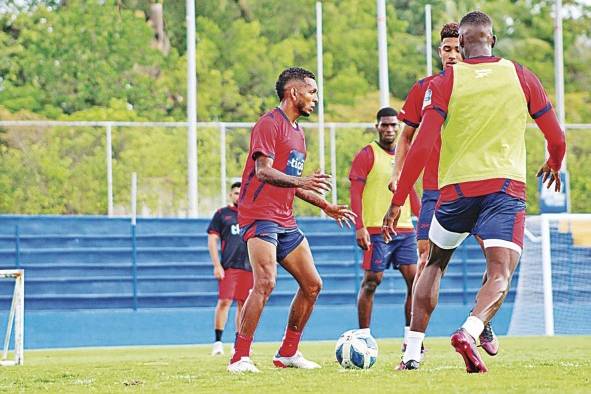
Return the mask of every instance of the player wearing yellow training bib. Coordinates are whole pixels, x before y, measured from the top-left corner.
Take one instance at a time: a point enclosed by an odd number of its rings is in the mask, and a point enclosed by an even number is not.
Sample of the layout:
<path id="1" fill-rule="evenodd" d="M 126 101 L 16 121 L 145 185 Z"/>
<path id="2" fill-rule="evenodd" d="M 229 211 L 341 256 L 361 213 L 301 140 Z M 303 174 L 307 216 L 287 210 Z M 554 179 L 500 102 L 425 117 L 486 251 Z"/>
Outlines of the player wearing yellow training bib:
<path id="1" fill-rule="evenodd" d="M 358 298 L 358 316 L 360 329 L 369 330 L 374 294 L 382 279 L 384 270 L 391 266 L 400 271 L 407 284 L 407 295 L 405 307 L 405 335 L 409 330 L 413 282 L 416 272 L 417 251 L 416 234 L 411 219 L 411 204 L 413 213 L 418 214 L 420 204 L 414 190 L 404 205 L 397 229 L 398 234 L 392 242 L 386 244 L 381 235 L 381 228 L 383 213 L 388 207 L 391 194 L 388 188 L 394 162 L 394 151 L 399 125 L 396 112 L 393 108 L 387 107 L 378 111 L 376 128 L 378 132 L 378 140 L 364 147 L 354 158 L 349 176 L 351 183 L 351 209 L 357 214 L 356 227 L 356 237 L 359 247 L 364 250 L 363 267 L 365 271 Z"/>
<path id="2" fill-rule="evenodd" d="M 548 188 L 555 182 L 555 190 L 560 190 L 559 172 L 566 148 L 564 135 L 544 89 L 534 74 L 521 65 L 492 55 L 496 39 L 492 31 L 492 22 L 486 14 L 476 11 L 466 14 L 460 24 L 459 39 L 464 61 L 448 68 L 430 82 L 423 104 L 424 114 L 421 129 L 409 152 L 389 210 L 384 220 L 384 238 L 389 239 L 410 188 L 418 177 L 435 142 L 441 136 L 439 168 L 439 187 L 441 194 L 429 232 L 430 252 L 427 266 L 417 280 L 412 311 L 410 341 L 401 363 L 402 369 L 419 369 L 420 346 L 431 315 L 436 305 L 441 278 L 455 250 L 470 233 L 483 240 L 487 263 L 487 280 L 480 289 L 474 308 L 462 327 L 451 336 L 451 344 L 462 357 L 468 373 L 489 371 L 476 348 L 475 340 L 483 331 L 484 325 L 492 319 L 502 304 L 507 293 L 522 250 L 525 219 L 525 189 L 526 171 L 525 130 L 528 117 L 533 118 L 546 138 L 549 157 L 537 174 L 544 175 L 543 181 L 549 178 Z"/>

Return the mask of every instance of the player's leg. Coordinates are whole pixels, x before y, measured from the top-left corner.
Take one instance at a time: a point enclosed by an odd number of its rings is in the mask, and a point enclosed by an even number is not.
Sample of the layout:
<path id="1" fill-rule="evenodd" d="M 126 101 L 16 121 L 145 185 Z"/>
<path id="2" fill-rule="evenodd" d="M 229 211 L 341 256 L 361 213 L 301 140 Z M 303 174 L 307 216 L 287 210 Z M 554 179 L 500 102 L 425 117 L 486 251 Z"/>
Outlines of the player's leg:
<path id="1" fill-rule="evenodd" d="M 425 267 L 428 260 L 430 247 L 429 238 L 429 232 L 435 209 L 436 204 L 440 194 L 438 190 L 424 190 L 421 202 L 421 207 L 418 219 L 416 232 L 418 255 L 416 278 L 418 278 Z"/>
<path id="2" fill-rule="evenodd" d="M 273 360 L 274 364 L 278 367 L 292 367 L 310 369 L 319 368 L 319 365 L 306 359 L 298 352 L 298 348 L 302 333 L 311 314 L 314 306 L 322 287 L 322 281 L 315 266 L 308 243 L 299 230 L 296 232 L 292 232 L 281 235 L 278 256 L 280 263 L 294 278 L 298 282 L 299 286 L 291 304 L 286 331 L 281 346 Z"/>
<path id="3" fill-rule="evenodd" d="M 234 294 L 234 298 L 236 301 L 236 305 L 237 307 L 236 312 L 235 327 L 236 333 L 238 333 L 240 321 L 240 318 L 243 306 L 253 286 L 253 275 L 251 271 L 242 270 L 238 270 L 238 276 L 235 290 Z"/>
<path id="4" fill-rule="evenodd" d="M 480 346 L 491 356 L 495 356 L 498 352 L 500 346 L 499 341 L 493 329 L 491 320 L 485 323 L 483 331 L 479 337 Z M 486 257 L 486 253 L 483 240 L 478 236 L 475 235 L 474 238 L 476 239 L 480 246 L 484 256 Z M 483 274 L 482 281 L 482 285 L 483 287 L 487 280 L 487 274 L 486 269 Z"/>
<path id="5" fill-rule="evenodd" d="M 430 245 L 428 239 L 417 239 L 417 247 L 418 255 L 417 266 L 417 270 L 416 277 L 418 278 L 425 267 L 427 263 L 429 255 Z"/>
<path id="6" fill-rule="evenodd" d="M 407 289 L 405 304 L 405 317 L 404 336 L 402 350 L 405 351 L 408 335 L 410 329 L 411 311 L 414 283 L 416 279 L 417 271 L 417 244 L 415 232 L 405 234 L 401 234 L 396 237 L 396 247 L 392 252 L 391 259 L 393 267 L 399 270 L 405 282 Z"/>
<path id="7" fill-rule="evenodd" d="M 460 198 L 452 202 L 441 204 L 433 218 L 429 231 L 430 245 L 429 259 L 426 266 L 415 280 L 413 296 L 411 325 L 407 340 L 408 342 L 401 363 L 398 367 L 399 370 L 412 369 L 418 369 L 422 344 L 431 315 L 437 304 L 440 285 L 440 281 L 451 258 L 455 249 L 459 246 L 468 235 L 476 220 L 478 211 L 478 201 L 474 198 Z"/>
<path id="8" fill-rule="evenodd" d="M 357 308 L 358 310 L 358 321 L 360 329 L 369 329 L 370 328 L 373 303 L 375 292 L 382 280 L 383 276 L 383 272 L 376 272 L 369 270 L 365 270 L 358 296 Z"/>
<path id="9" fill-rule="evenodd" d="M 232 304 L 232 299 L 218 299 L 215 310 L 214 318 L 214 322 L 215 340 L 213 345 L 211 355 L 223 355 L 224 353 L 222 339 L 223 332 L 227 321 L 229 311 Z"/>
<path id="10" fill-rule="evenodd" d="M 275 286 L 276 275 L 277 271 L 276 264 L 277 241 L 275 233 L 265 233 L 265 223 L 256 222 L 244 229 L 248 252 L 253 274 L 253 287 L 242 308 L 239 327 L 234 346 L 234 353 L 228 367 L 229 372 L 259 372 L 249 359 L 250 349 L 254 333 L 258 324 L 263 308 Z"/>
<path id="11" fill-rule="evenodd" d="M 393 246 L 385 243 L 381 235 L 375 235 L 370 237 L 372 244 L 368 250 L 364 252 L 362 267 L 364 270 L 364 276 L 359 290 L 357 306 L 358 312 L 358 321 L 360 329 L 368 329 L 370 328 L 373 303 L 375 292 L 383 277 L 383 272 L 386 267 L 387 260 L 386 259 L 387 251 Z"/>
<path id="12" fill-rule="evenodd" d="M 223 355 L 224 353 L 222 339 L 223 332 L 227 321 L 229 311 L 233 300 L 236 283 L 236 278 L 233 274 L 233 269 L 226 269 L 225 274 L 223 279 L 218 281 L 218 299 L 214 314 L 214 324 L 215 340 L 213 345 L 211 355 Z"/>
<path id="13" fill-rule="evenodd" d="M 518 263 L 522 248 L 525 222 L 525 202 L 503 193 L 495 193 L 483 197 L 482 206 L 474 232 L 483 239 L 487 262 L 487 280 L 478 293 L 476 304 L 462 328 L 452 335 L 452 346 L 463 356 L 468 372 L 487 372 L 486 368 L 479 358 L 478 352 L 472 349 L 472 342 L 483 333 L 485 323 L 489 322 L 501 306 L 509 289 L 511 278 Z M 470 345 L 470 349 L 466 350 L 466 345 Z"/>

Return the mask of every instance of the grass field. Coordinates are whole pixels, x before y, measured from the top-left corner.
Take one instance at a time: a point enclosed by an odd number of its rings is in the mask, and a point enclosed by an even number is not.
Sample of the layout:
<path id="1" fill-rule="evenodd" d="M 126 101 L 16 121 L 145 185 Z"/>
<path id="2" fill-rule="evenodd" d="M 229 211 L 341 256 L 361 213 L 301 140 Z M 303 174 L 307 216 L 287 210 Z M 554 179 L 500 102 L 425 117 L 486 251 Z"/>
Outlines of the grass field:
<path id="1" fill-rule="evenodd" d="M 342 370 L 334 360 L 334 342 L 305 342 L 300 347 L 307 357 L 322 364 L 322 369 L 312 371 L 275 369 L 270 361 L 278 344 L 255 344 L 253 358 L 263 373 L 256 375 L 231 375 L 226 372 L 227 357 L 213 357 L 209 355 L 210 346 L 114 348 L 29 351 L 25 353 L 25 365 L 21 367 L 3 367 L 0 371 L 0 392 L 27 392 L 78 393 L 83 392 L 226 393 L 375 393 L 396 392 L 412 394 L 421 393 L 489 393 L 530 392 L 591 393 L 591 337 L 519 338 L 501 338 L 501 351 L 495 358 L 485 358 L 490 373 L 482 375 L 468 375 L 460 358 L 450 346 L 447 338 L 429 339 L 425 342 L 428 349 L 427 358 L 419 371 L 394 372 L 393 368 L 400 358 L 400 340 L 379 340 L 380 352 L 377 364 L 368 371 Z"/>

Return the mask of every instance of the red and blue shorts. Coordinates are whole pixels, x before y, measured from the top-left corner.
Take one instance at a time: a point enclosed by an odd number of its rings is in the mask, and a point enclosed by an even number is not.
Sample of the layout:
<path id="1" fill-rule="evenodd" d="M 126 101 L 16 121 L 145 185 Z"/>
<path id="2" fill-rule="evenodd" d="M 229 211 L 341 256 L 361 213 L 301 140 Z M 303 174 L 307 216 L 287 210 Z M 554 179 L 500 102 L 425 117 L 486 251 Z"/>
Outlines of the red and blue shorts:
<path id="1" fill-rule="evenodd" d="M 362 266 L 365 271 L 382 272 L 391 266 L 394 269 L 398 269 L 402 265 L 416 264 L 418 259 L 417 248 L 416 235 L 414 231 L 411 232 L 400 233 L 393 238 L 393 240 L 388 243 L 385 242 L 381 234 L 370 235 L 371 245 L 368 250 L 364 251 L 364 254 Z"/>
<path id="2" fill-rule="evenodd" d="M 223 279 L 218 282 L 218 299 L 223 300 L 233 300 L 241 302 L 244 302 L 248 296 L 250 290 L 253 286 L 253 275 L 251 271 L 233 268 L 224 269 L 225 274 Z"/>
<path id="3" fill-rule="evenodd" d="M 258 220 L 241 228 L 241 236 L 246 243 L 251 238 L 256 237 L 273 244 L 277 249 L 277 261 L 281 262 L 306 238 L 298 227 L 289 228 L 283 227 L 273 221 Z"/>
<path id="4" fill-rule="evenodd" d="M 429 233 L 429 239 L 440 248 L 447 249 L 454 249 L 459 246 L 466 237 L 472 234 L 482 239 L 484 248 L 493 247 L 502 247 L 511 249 L 521 253 L 522 249 L 525 223 L 525 212 L 526 206 L 525 201 L 502 192 L 498 192 L 476 197 L 460 197 L 455 200 L 447 202 L 441 202 L 436 209 Z"/>
<path id="5" fill-rule="evenodd" d="M 421 208 L 419 214 L 417 225 L 417 240 L 429 240 L 429 231 L 436 205 L 440 195 L 440 190 L 424 190 L 421 201 Z"/>

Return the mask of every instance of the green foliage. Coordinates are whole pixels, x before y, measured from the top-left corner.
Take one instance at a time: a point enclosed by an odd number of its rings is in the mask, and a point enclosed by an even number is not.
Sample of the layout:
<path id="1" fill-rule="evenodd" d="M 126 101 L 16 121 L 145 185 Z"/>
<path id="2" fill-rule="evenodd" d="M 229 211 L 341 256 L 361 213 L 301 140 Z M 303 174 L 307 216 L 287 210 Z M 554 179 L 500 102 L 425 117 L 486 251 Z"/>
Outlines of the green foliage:
<path id="1" fill-rule="evenodd" d="M 150 6 L 156 0 L 30 0 L 5 2 L 0 8 L 0 119 L 123 120 L 183 121 L 186 117 L 186 30 L 184 1 L 162 0 L 166 33 L 172 50 L 162 53 L 155 45 L 155 34 L 150 24 Z M 278 73 L 286 66 L 297 65 L 316 71 L 315 0 L 282 1 L 270 0 L 209 0 L 197 2 L 197 39 L 198 119 L 204 121 L 253 121 L 278 103 L 273 86 Z M 45 213 L 106 213 L 106 185 L 104 129 L 98 128 L 5 128 L 0 131 L 0 212 Z M 439 27 L 473 9 L 482 9 L 492 16 L 498 40 L 495 53 L 520 62 L 536 72 L 552 98 L 554 90 L 552 1 L 498 0 L 492 1 L 396 0 L 387 2 L 391 104 L 399 108 L 411 85 L 426 74 L 424 39 L 424 4 L 431 3 L 433 12 L 433 50 L 439 41 Z M 325 109 L 327 121 L 372 122 L 379 103 L 377 96 L 378 74 L 375 2 L 352 0 L 323 1 Z M 115 207 L 123 212 L 128 205 L 130 173 L 139 172 L 141 204 L 152 213 L 174 215 L 186 209 L 186 130 L 157 128 L 144 129 L 119 128 L 113 130 Z M 591 59 L 591 7 L 580 2 L 565 2 L 567 13 L 564 26 L 567 121 L 573 123 L 591 122 L 591 79 L 588 69 Z M 198 137 L 200 202 L 203 214 L 221 203 L 219 130 L 200 128 Z M 348 173 L 352 156 L 375 136 L 373 130 L 339 130 L 337 134 L 337 179 L 339 202 L 348 202 Z M 573 209 L 590 211 L 588 176 L 582 170 L 591 149 L 583 132 L 569 136 L 572 187 Z M 227 175 L 239 178 L 248 148 L 248 129 L 228 129 L 226 142 Z M 543 159 L 542 134 L 531 129 L 527 136 L 529 172 L 533 174 Z M 309 153 L 305 170 L 307 174 L 319 167 L 317 130 L 310 128 L 306 131 Z M 537 212 L 536 181 L 529 175 L 529 212 Z M 317 214 L 318 210 L 298 201 L 297 214 Z M 441 67 L 434 50 L 434 68 Z"/>

